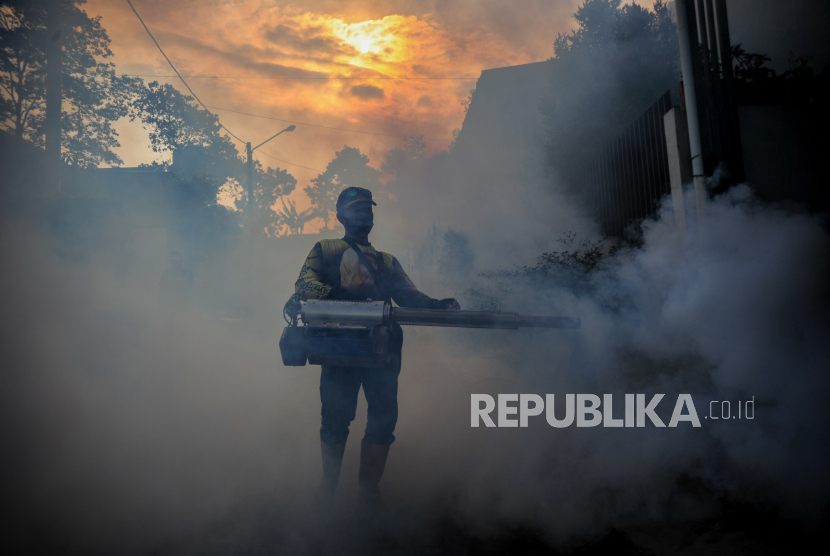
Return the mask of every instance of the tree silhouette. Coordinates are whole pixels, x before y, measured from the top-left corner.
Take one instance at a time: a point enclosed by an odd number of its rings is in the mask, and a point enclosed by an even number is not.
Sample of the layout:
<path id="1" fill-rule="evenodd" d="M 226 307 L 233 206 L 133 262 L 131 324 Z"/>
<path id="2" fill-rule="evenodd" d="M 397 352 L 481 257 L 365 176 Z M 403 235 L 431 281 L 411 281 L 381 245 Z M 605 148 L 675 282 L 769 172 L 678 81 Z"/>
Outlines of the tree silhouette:
<path id="1" fill-rule="evenodd" d="M 651 11 L 635 3 L 622 5 L 621 0 L 585 0 L 573 15 L 579 27 L 568 34 L 559 34 L 554 42 L 556 69 L 547 97 L 541 107 L 548 132 L 549 163 L 566 176 L 579 171 L 586 162 L 593 158 L 606 141 L 618 134 L 668 89 L 676 87 L 680 78 L 677 32 L 667 5 L 661 0 L 656 0 Z"/>
<path id="2" fill-rule="evenodd" d="M 187 175 L 205 175 L 211 178 L 209 182 L 215 185 L 214 197 L 222 186 L 235 183 L 247 188 L 246 162 L 242 159 L 236 146 L 228 136 L 223 133 L 218 117 L 198 105 L 193 97 L 182 93 L 170 84 L 160 84 L 154 81 L 136 93 L 131 106 L 130 118 L 141 121 L 148 132 L 152 151 L 160 153 L 173 152 L 173 161 L 161 164 L 170 170 Z M 272 237 L 278 237 L 302 228 L 302 213 L 297 215 L 291 202 L 286 205 L 284 198 L 296 189 L 297 179 L 284 169 L 264 168 L 256 159 L 254 163 L 253 206 L 249 208 L 246 195 L 235 204 L 247 216 L 247 225 Z"/>
<path id="3" fill-rule="evenodd" d="M 331 215 L 334 211 L 337 198 L 341 190 L 350 186 L 360 187 L 369 189 L 376 193 L 379 189 L 380 184 L 379 179 L 382 172 L 368 165 L 369 159 L 356 148 L 345 146 L 342 150 L 336 153 L 334 158 L 327 166 L 325 171 L 312 180 L 312 184 L 304 189 L 311 201 L 312 205 L 311 218 L 322 218 L 327 225 Z"/>
<path id="4" fill-rule="evenodd" d="M 282 204 L 282 210 L 277 211 L 279 225 L 286 227 L 285 230 L 280 229 L 276 236 L 286 235 L 290 233 L 295 234 L 301 234 L 306 223 L 315 218 L 313 206 L 298 214 L 294 201 L 288 199 L 286 203 L 286 197 L 279 197 Z"/>
<path id="5" fill-rule="evenodd" d="M 741 42 L 731 46 L 731 57 L 734 64 L 733 68 L 735 79 L 758 79 L 769 78 L 775 76 L 775 71 L 765 66 L 765 63 L 771 61 L 771 58 L 765 54 L 749 53 L 743 48 Z"/>
<path id="6" fill-rule="evenodd" d="M 83 167 L 95 166 L 104 163 L 119 166 L 123 161 L 111 150 L 119 145 L 112 122 L 126 115 L 128 100 L 142 83 L 138 79 L 116 76 L 114 64 L 102 61 L 112 56 L 109 37 L 101 25 L 99 17 L 90 17 L 80 8 L 86 0 L 62 0 L 56 3 L 61 11 L 62 77 L 62 157 L 66 163 Z M 0 125 L 15 136 L 41 146 L 45 145 L 45 102 L 46 48 L 51 37 L 47 36 L 45 0 L 3 0 L 0 4 Z"/>
<path id="7" fill-rule="evenodd" d="M 263 229 L 270 237 L 278 237 L 292 233 L 301 233 L 302 227 L 299 217 L 291 201 L 286 207 L 285 197 L 295 190 L 297 183 L 297 179 L 285 170 L 268 168 L 264 171 L 257 160 L 255 176 L 256 183 L 253 189 L 257 223 L 257 229 Z M 277 201 L 281 201 L 282 209 L 278 206 Z M 300 232 L 295 231 L 299 224 Z M 238 207 L 241 202 L 237 202 Z"/>
<path id="8" fill-rule="evenodd" d="M 151 148 L 156 153 L 174 152 L 174 161 L 177 155 L 190 158 L 188 167 L 197 166 L 198 172 L 210 174 L 220 183 L 232 178 L 243 184 L 245 179 L 244 163 L 236 146 L 228 136 L 223 133 L 218 117 L 199 106 L 193 97 L 183 94 L 170 84 L 163 84 L 153 81 L 135 95 L 130 108 L 130 120 L 140 120 L 149 134 Z"/>

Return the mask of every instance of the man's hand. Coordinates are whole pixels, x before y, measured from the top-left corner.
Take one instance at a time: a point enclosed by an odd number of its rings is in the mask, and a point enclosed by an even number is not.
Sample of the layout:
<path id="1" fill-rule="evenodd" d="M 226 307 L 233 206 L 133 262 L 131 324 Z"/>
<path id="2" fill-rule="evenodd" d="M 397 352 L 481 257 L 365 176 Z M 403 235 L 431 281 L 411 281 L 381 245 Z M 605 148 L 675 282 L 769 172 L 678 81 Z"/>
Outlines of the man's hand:
<path id="1" fill-rule="evenodd" d="M 439 300 L 433 300 L 431 309 L 460 310 L 460 306 L 456 299 L 452 298 L 446 298 Z"/>

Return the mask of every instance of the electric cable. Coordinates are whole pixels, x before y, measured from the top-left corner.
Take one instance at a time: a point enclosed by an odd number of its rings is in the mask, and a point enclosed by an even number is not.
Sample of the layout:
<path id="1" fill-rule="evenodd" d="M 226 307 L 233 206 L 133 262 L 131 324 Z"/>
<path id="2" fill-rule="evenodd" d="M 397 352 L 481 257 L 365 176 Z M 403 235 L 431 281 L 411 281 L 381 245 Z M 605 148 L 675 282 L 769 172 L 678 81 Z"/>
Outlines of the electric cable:
<path id="1" fill-rule="evenodd" d="M 206 79 L 259 79 L 282 80 L 476 80 L 479 78 L 474 76 L 466 77 L 283 77 L 261 76 L 221 76 L 199 75 L 188 75 L 187 78 Z M 122 74 L 123 76 L 134 77 L 149 77 L 166 78 L 177 77 L 177 75 L 137 74 Z"/>
<path id="2" fill-rule="evenodd" d="M 322 173 L 325 171 L 316 169 L 282 160 L 275 157 L 261 150 L 257 152 L 273 159 L 293 166 L 297 166 L 303 168 Z"/>
<path id="3" fill-rule="evenodd" d="M 406 138 L 409 136 L 403 135 L 397 135 L 366 131 L 342 128 L 321 125 L 283 119 L 266 116 L 244 112 L 212 106 L 208 108 L 244 115 L 277 121 L 290 123 L 312 127 L 350 132 L 398 138 Z M 440 139 L 429 137 L 423 137 L 427 139 L 439 140 Z"/>
<path id="4" fill-rule="evenodd" d="M 178 77 L 199 104 L 211 115 L 210 108 L 260 118 L 326 129 L 365 134 L 401 138 L 406 138 L 407 136 L 332 127 L 287 120 L 265 116 L 205 105 L 188 84 L 158 43 L 130 0 L 126 0 L 131 9 L 175 74 L 166 76 L 161 75 L 137 74 L 133 77 Z M 356 78 L 344 77 L 342 78 L 272 78 L 276 79 L 373 79 L 396 80 L 431 79 L 469 79 L 467 78 L 437 78 L 393 78 L 389 77 L 377 78 Z M 264 155 L 283 163 L 322 173 L 324 171 L 313 168 L 289 162 L 260 151 Z M 224 125 L 217 119 L 217 123 L 231 136 L 242 144 L 247 144 Z M 228 78 L 242 78 L 240 77 L 224 77 Z M 201 76 L 188 76 L 199 78 Z M 211 76 L 215 78 L 222 78 L 217 76 Z"/>
<path id="5" fill-rule="evenodd" d="M 190 87 L 167 56 L 146 25 L 132 4 L 130 0 L 126 0 L 130 7 L 141 23 L 145 30 L 153 41 L 170 66 L 188 90 L 205 110 L 213 115 Z M 242 140 L 233 133 L 219 121 L 217 116 L 217 121 L 222 128 L 226 131 L 234 138 L 241 143 L 246 144 L 246 142 Z"/>

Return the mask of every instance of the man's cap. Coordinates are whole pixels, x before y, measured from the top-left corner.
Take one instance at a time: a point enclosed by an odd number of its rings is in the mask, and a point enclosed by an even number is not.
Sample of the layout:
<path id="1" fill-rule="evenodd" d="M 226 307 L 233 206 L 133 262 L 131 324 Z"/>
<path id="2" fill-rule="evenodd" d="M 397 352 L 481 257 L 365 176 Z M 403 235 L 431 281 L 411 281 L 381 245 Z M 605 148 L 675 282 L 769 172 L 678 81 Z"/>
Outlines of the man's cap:
<path id="1" fill-rule="evenodd" d="M 339 195 L 336 205 L 337 212 L 339 212 L 343 209 L 361 202 L 368 202 L 375 206 L 377 205 L 372 199 L 372 193 L 368 189 L 357 187 L 347 187 Z"/>

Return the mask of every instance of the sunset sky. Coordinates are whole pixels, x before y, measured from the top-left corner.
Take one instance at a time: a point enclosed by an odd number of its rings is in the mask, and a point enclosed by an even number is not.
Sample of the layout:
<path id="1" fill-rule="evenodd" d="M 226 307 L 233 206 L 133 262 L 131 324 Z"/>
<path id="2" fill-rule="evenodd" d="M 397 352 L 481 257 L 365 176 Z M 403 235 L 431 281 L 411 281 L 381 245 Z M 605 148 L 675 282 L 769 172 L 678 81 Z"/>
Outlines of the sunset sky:
<path id="1" fill-rule="evenodd" d="M 370 156 L 373 165 L 379 166 L 387 150 L 404 144 L 400 136 L 424 134 L 429 152 L 445 150 L 464 117 L 462 105 L 483 69 L 547 60 L 552 54 L 552 43 L 557 33 L 573 28 L 572 14 L 580 0 L 475 1 L 393 0 L 276 2 L 264 0 L 133 0 L 133 4 L 165 51 L 201 99 L 238 137 L 257 144 L 285 127 L 289 123 L 237 114 L 228 110 L 324 126 L 390 135 L 347 132 L 301 125 L 262 148 L 258 159 L 266 165 L 284 167 L 297 177 L 301 189 L 345 145 L 357 147 Z M 125 0 L 89 0 L 84 9 L 91 15 L 100 15 L 111 40 L 117 72 L 170 83 L 184 91 L 178 79 L 173 74 Z M 119 152 L 128 167 L 155 159 L 140 124 L 119 124 L 122 147 Z M 400 77 L 429 79 L 395 80 Z M 266 154 L 294 164 L 276 161 Z"/>

